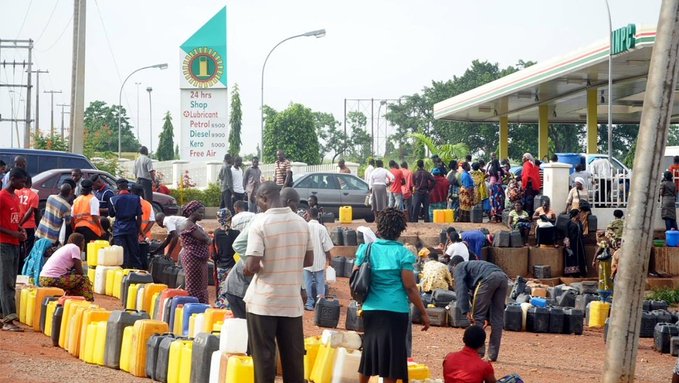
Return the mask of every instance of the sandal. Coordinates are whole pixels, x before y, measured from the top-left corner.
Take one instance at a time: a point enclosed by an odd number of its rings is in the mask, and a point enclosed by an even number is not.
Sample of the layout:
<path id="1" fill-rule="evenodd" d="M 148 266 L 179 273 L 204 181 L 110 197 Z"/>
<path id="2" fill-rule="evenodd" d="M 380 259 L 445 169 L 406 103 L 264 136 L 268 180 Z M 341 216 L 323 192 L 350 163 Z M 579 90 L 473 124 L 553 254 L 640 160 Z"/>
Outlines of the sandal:
<path id="1" fill-rule="evenodd" d="M 15 332 L 24 332 L 24 330 L 18 326 L 12 323 L 7 323 L 3 325 L 2 330 L 2 331 Z"/>

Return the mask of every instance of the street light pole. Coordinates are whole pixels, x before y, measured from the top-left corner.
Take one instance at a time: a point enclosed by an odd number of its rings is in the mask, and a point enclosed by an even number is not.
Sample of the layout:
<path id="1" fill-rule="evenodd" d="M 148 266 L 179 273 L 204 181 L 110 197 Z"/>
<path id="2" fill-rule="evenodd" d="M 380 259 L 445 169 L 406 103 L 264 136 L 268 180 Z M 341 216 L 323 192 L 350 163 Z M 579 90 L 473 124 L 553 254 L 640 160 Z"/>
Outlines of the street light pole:
<path id="1" fill-rule="evenodd" d="M 149 135 L 150 139 L 149 146 L 149 153 L 152 153 L 152 149 L 153 141 L 152 136 L 153 138 L 152 121 L 152 87 L 147 87 L 146 90 L 148 92 L 149 98 Z"/>
<path id="2" fill-rule="evenodd" d="M 609 4 L 608 0 L 605 0 L 607 10 L 609 27 L 609 44 L 608 67 L 608 111 L 608 161 L 612 168 L 612 100 L 612 57 L 613 47 L 612 26 L 612 22 Z"/>
<path id="3" fill-rule="evenodd" d="M 264 113 L 263 109 L 264 103 L 264 74 L 267 61 L 270 56 L 276 48 L 285 42 L 299 37 L 314 37 L 319 38 L 324 37 L 326 33 L 325 29 L 320 29 L 289 37 L 281 41 L 274 46 L 269 52 L 266 57 L 262 67 L 261 78 L 261 112 L 260 119 L 261 123 L 260 132 L 260 141 L 261 139 L 260 149 L 262 153 L 262 156 L 264 156 L 264 145 L 263 141 L 264 137 Z"/>
<path id="4" fill-rule="evenodd" d="M 141 85 L 141 82 L 135 82 L 136 88 L 137 103 L 136 114 L 137 137 L 137 139 L 141 141 L 140 133 L 139 114 L 139 85 Z"/>
<path id="5" fill-rule="evenodd" d="M 135 70 L 128 75 L 123 82 L 120 88 L 119 95 L 119 100 L 118 104 L 120 108 L 118 115 L 118 158 L 121 159 L 121 125 L 122 103 L 122 92 L 125 84 L 128 79 L 134 74 L 142 70 L 154 68 L 163 70 L 168 68 L 168 64 L 164 63 L 163 64 L 159 64 L 148 66 L 142 67 Z"/>

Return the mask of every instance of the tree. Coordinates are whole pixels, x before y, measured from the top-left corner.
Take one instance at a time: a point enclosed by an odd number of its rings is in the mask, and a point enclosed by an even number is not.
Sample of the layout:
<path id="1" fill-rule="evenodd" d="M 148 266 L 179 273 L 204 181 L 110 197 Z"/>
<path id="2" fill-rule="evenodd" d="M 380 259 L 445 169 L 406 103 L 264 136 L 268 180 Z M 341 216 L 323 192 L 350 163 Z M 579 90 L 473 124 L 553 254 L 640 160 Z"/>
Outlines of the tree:
<path id="1" fill-rule="evenodd" d="M 276 161 L 276 150 L 282 150 L 286 153 L 286 157 L 291 160 L 304 162 L 310 165 L 319 164 L 321 159 L 320 154 L 320 147 L 316 130 L 316 124 L 313 112 L 308 108 L 300 104 L 293 103 L 285 110 L 278 112 L 268 106 L 264 107 L 265 122 L 264 137 L 264 162 L 270 163 Z"/>
<path id="2" fill-rule="evenodd" d="M 469 151 L 469 148 L 463 143 L 451 144 L 437 145 L 426 135 L 419 133 L 414 133 L 409 135 L 418 142 L 418 143 L 427 147 L 432 155 L 438 155 L 446 166 L 452 160 L 463 158 Z M 427 157 L 426 162 L 428 168 L 433 168 L 433 162 Z"/>
<path id="3" fill-rule="evenodd" d="M 344 152 L 349 144 L 348 137 L 340 127 L 340 122 L 336 120 L 331 113 L 315 112 L 314 115 L 316 132 L 319 139 L 320 158 L 324 158 L 328 154 L 333 153 L 332 162 L 334 162 L 337 156 Z"/>
<path id="4" fill-rule="evenodd" d="M 63 151 L 69 151 L 69 146 L 68 141 L 62 138 L 58 135 L 42 135 L 40 132 L 36 131 L 33 136 L 33 148 L 38 149 L 48 150 Z"/>
<path id="5" fill-rule="evenodd" d="M 239 154 L 242 142 L 241 141 L 242 118 L 241 103 L 239 94 L 238 85 L 234 83 L 234 87 L 232 93 L 230 119 L 229 117 L 230 130 L 228 139 L 229 143 L 229 153 L 233 154 L 234 156 Z"/>
<path id="6" fill-rule="evenodd" d="M 172 122 L 172 118 L 168 110 L 164 118 L 164 123 L 161 132 L 159 136 L 159 142 L 158 146 L 156 150 L 156 158 L 160 161 L 166 161 L 175 159 L 174 146 L 174 130 Z"/>
<path id="7" fill-rule="evenodd" d="M 97 152 L 113 151 L 118 152 L 118 117 L 120 114 L 121 130 L 121 150 L 125 152 L 135 152 L 139 150 L 140 144 L 134 135 L 125 110 L 122 106 L 118 105 L 108 106 L 104 101 L 92 101 L 84 112 L 85 139 L 90 141 L 89 145 L 91 149 Z M 84 146 L 88 146 L 87 141 Z"/>

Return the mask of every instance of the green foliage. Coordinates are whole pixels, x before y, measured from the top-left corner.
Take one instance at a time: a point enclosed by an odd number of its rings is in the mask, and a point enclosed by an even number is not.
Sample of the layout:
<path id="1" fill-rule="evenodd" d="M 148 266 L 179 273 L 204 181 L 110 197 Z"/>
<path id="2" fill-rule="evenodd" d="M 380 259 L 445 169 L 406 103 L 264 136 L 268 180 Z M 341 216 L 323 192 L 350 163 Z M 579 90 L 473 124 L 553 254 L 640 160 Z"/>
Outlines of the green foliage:
<path id="1" fill-rule="evenodd" d="M 181 206 L 193 200 L 199 200 L 208 207 L 217 207 L 220 205 L 221 195 L 219 184 L 211 182 L 205 190 L 201 190 L 192 188 L 176 189 L 170 189 L 170 195 L 176 199 Z M 206 218 L 212 218 L 211 216 Z"/>
<path id="2" fill-rule="evenodd" d="M 118 152 L 118 117 L 120 114 L 121 122 L 121 151 L 139 151 L 140 144 L 134 135 L 125 110 L 122 106 L 118 105 L 108 106 L 104 101 L 92 101 L 84 112 L 85 146 L 89 146 L 92 151 L 107 151 Z"/>
<path id="3" fill-rule="evenodd" d="M 679 289 L 662 288 L 654 290 L 647 294 L 646 299 L 653 300 L 659 300 L 667 302 L 669 305 L 678 304 L 679 302 Z"/>
<path id="4" fill-rule="evenodd" d="M 100 153 L 96 156 L 96 160 L 93 161 L 96 166 L 99 170 L 105 171 L 113 175 L 120 175 L 122 172 L 122 170 L 116 154 L 112 152 L 107 152 L 103 153 Z M 95 156 L 89 157 L 88 155 L 89 159 L 95 157 Z"/>
<path id="5" fill-rule="evenodd" d="M 469 149 L 465 143 L 436 145 L 427 135 L 419 133 L 413 133 L 409 135 L 420 145 L 426 146 L 431 154 L 432 155 L 438 155 L 446 165 L 453 160 L 463 159 L 466 154 L 469 153 Z M 427 168 L 432 168 L 433 164 L 428 157 L 425 161 Z"/>
<path id="6" fill-rule="evenodd" d="M 349 139 L 340 126 L 340 122 L 336 120 L 331 113 L 315 112 L 314 115 L 316 132 L 319 139 L 320 158 L 324 158 L 328 154 L 333 153 L 332 162 L 334 162 L 336 158 L 346 150 L 349 144 Z"/>
<path id="7" fill-rule="evenodd" d="M 179 149 L 178 144 L 175 145 L 174 154 L 174 159 L 180 159 Z"/>
<path id="8" fill-rule="evenodd" d="M 240 152 L 242 142 L 241 141 L 242 117 L 241 102 L 239 94 L 238 85 L 234 84 L 232 93 L 230 118 L 229 120 L 230 130 L 228 139 L 229 143 L 229 150 L 228 152 L 234 155 L 238 155 Z"/>
<path id="9" fill-rule="evenodd" d="M 50 150 L 61 151 L 70 151 L 69 143 L 59 135 L 43 135 L 36 131 L 33 136 L 33 147 L 36 149 Z"/>
<path id="10" fill-rule="evenodd" d="M 400 103 L 388 105 L 386 119 L 398 129 L 392 138 L 400 148 L 406 148 L 400 153 L 416 153 L 414 146 L 417 142 L 409 140 L 411 133 L 423 133 L 437 145 L 448 143 L 465 143 L 471 153 L 488 155 L 497 150 L 499 137 L 498 124 L 482 123 L 468 123 L 434 120 L 433 115 L 433 105 L 439 102 L 500 78 L 534 64 L 530 62 L 519 61 L 516 66 L 511 66 L 501 69 L 497 63 L 493 64 L 486 61 L 474 60 L 471 65 L 461 77 L 455 76 L 449 81 L 432 81 L 431 85 L 423 88 L 422 92 L 403 97 Z M 517 141 L 537 136 L 534 130 L 530 135 L 526 129 L 526 136 L 514 139 Z M 536 152 L 537 147 L 537 139 L 535 138 L 535 147 L 528 151 Z"/>
<path id="11" fill-rule="evenodd" d="M 160 161 L 165 161 L 172 160 L 176 157 L 173 149 L 174 145 L 174 130 L 172 122 L 172 118 L 168 110 L 164 118 L 164 122 L 161 133 L 159 136 L 159 142 L 158 146 L 156 150 L 156 158 Z"/>
<path id="12" fill-rule="evenodd" d="M 271 163 L 276 160 L 276 151 L 280 149 L 284 151 L 287 158 L 293 161 L 298 161 L 313 165 L 320 163 L 320 147 L 316 130 L 316 124 L 313 112 L 308 108 L 300 104 L 291 104 L 287 109 L 278 112 L 268 106 L 264 107 L 265 122 L 264 137 L 264 162 Z"/>
<path id="13" fill-rule="evenodd" d="M 316 121 L 316 129 L 318 137 L 321 142 L 320 147 L 320 153 L 322 159 L 328 154 L 333 153 L 332 160 L 333 164 L 341 154 L 345 160 L 361 163 L 365 161 L 371 155 L 372 147 L 372 137 L 366 132 L 367 117 L 361 112 L 354 111 L 347 114 L 347 130 L 346 135 L 340 122 L 336 120 L 332 114 L 318 112 L 314 113 Z"/>

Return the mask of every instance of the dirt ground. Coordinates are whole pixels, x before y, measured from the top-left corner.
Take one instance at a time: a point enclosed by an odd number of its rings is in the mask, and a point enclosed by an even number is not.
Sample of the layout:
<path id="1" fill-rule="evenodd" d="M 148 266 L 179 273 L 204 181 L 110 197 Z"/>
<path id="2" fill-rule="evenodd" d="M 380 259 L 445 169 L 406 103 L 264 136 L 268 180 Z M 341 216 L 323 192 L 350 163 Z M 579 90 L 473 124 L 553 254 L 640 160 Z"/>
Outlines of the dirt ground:
<path id="1" fill-rule="evenodd" d="M 601 330 L 586 330 L 582 336 L 504 332 L 499 360 L 494 365 L 497 377 L 514 372 L 519 373 L 526 382 L 548 383 L 553 382 L 598 382 L 603 368 L 604 344 Z M 87 364 L 69 355 L 65 350 L 52 346 L 50 339 L 27 328 L 25 333 L 0 333 L 0 348 L 3 356 L 0 360 L 0 382 L 65 382 L 84 383 L 110 381 L 129 382 L 150 382 L 150 380 L 136 378 L 124 372 Z M 429 366 L 433 376 L 440 378 L 442 360 L 448 352 L 456 351 L 462 347 L 462 329 L 433 327 L 426 332 L 420 331 L 421 325 L 414 325 L 413 338 L 414 360 Z M 638 383 L 657 383 L 669 381 L 676 358 L 652 351 L 652 339 L 641 339 L 636 368 Z M 332 285 L 330 293 L 337 296 L 342 305 L 342 314 L 338 328 L 344 329 L 346 307 L 349 302 L 348 279 L 339 278 L 337 283 Z M 305 312 L 304 322 L 306 336 L 321 334 L 323 329 L 313 325 L 313 312 Z M 117 299 L 97 295 L 95 303 L 109 309 L 120 309 L 120 303 Z M 214 295 L 214 288 L 210 286 L 210 293 Z"/>

